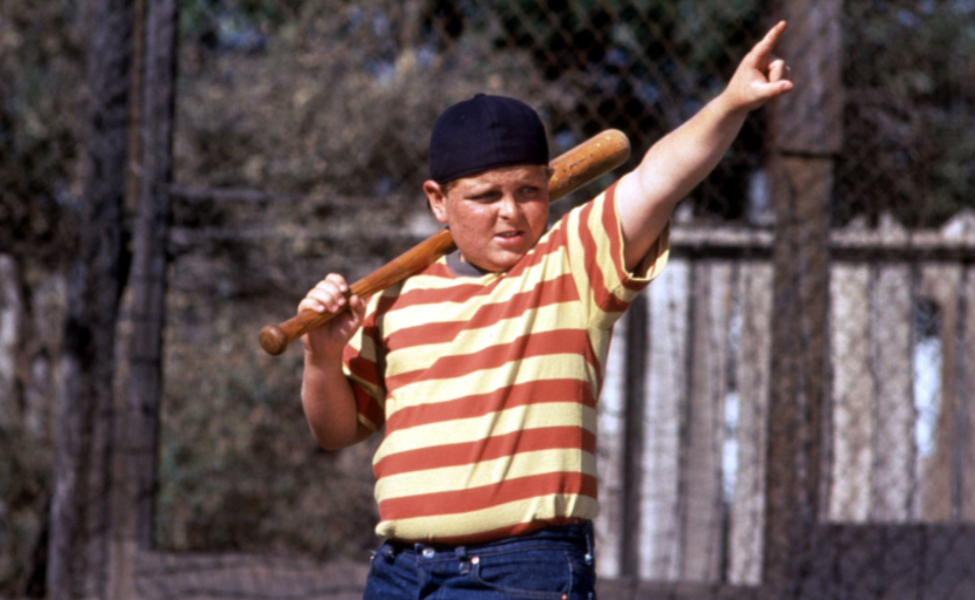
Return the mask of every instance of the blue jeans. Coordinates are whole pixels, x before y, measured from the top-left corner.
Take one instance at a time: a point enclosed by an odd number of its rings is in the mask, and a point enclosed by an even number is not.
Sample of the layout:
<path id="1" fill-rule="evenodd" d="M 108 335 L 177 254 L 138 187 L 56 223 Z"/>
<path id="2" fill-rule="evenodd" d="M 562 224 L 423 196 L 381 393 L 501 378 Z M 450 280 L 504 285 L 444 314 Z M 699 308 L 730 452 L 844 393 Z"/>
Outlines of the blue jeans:
<path id="1" fill-rule="evenodd" d="M 593 600 L 595 583 L 592 525 L 587 522 L 546 528 L 530 534 L 486 543 L 461 546 L 448 546 L 436 544 L 403 544 L 387 541 L 373 554 L 363 600 L 420 599 L 444 599 L 508 600 L 517 599 L 550 600 Z"/>

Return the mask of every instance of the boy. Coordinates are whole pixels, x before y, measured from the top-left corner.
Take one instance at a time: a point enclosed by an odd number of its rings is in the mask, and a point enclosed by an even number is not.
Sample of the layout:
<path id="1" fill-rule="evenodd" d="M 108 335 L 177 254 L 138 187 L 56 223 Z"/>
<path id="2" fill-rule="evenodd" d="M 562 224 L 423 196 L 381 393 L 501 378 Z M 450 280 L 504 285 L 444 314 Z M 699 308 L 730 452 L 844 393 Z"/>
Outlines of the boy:
<path id="1" fill-rule="evenodd" d="M 788 67 L 770 54 L 786 25 L 779 22 L 743 59 L 726 90 L 686 123 L 653 145 L 635 170 L 546 231 L 548 215 L 548 150 L 543 126 L 534 110 L 511 98 L 481 95 L 450 107 L 434 124 L 430 150 L 431 177 L 423 186 L 434 216 L 450 228 L 458 251 L 370 300 L 343 297 L 349 286 L 340 275 L 330 274 L 304 297 L 297 310 L 338 311 L 348 302 L 350 310 L 306 336 L 302 402 L 314 437 L 325 449 L 346 447 L 385 427 L 385 437 L 373 460 L 380 517 L 377 533 L 387 539 L 374 555 L 364 597 L 535 598 L 593 598 L 594 591 L 591 520 L 596 514 L 595 405 L 613 325 L 636 295 L 666 264 L 669 219 L 674 208 L 715 166 L 735 138 L 749 111 L 792 89 Z"/>

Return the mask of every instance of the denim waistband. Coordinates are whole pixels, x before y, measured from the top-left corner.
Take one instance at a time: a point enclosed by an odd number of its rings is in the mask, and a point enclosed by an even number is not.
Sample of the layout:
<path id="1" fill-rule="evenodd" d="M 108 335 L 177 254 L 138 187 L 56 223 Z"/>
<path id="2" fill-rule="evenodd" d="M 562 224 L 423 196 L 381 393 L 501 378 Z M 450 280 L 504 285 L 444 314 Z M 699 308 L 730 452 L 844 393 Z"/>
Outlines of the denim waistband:
<path id="1" fill-rule="evenodd" d="M 587 520 L 582 522 L 548 526 L 538 530 L 522 535 L 513 536 L 485 542 L 462 544 L 445 544 L 434 542 L 414 543 L 388 539 L 384 542 L 397 551 L 410 550 L 419 551 L 424 548 L 431 548 L 437 552 L 447 552 L 451 553 L 460 552 L 474 552 L 499 547 L 507 544 L 531 541 L 567 542 L 590 548 L 592 544 L 593 528 L 592 522 Z"/>

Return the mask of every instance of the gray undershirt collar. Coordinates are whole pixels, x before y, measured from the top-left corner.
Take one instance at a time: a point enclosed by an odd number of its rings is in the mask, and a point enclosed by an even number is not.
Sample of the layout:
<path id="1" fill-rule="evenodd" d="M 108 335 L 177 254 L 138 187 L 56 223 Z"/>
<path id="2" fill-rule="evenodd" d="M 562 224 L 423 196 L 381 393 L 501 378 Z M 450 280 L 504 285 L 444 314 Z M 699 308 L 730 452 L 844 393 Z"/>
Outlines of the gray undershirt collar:
<path id="1" fill-rule="evenodd" d="M 462 260 L 459 249 L 455 251 L 447 255 L 446 261 L 450 270 L 454 275 L 464 277 L 482 277 L 493 272 L 484 270 L 468 262 Z"/>

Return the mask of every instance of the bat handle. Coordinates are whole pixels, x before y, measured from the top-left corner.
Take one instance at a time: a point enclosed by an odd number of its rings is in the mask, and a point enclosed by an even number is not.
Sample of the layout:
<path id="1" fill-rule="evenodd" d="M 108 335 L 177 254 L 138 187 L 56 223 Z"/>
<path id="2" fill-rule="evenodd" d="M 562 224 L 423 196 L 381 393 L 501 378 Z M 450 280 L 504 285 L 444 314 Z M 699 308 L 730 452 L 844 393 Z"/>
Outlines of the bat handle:
<path id="1" fill-rule="evenodd" d="M 449 230 L 444 229 L 410 249 L 367 276 L 352 283 L 346 297 L 357 295 L 364 298 L 384 289 L 427 266 L 440 257 L 456 249 Z M 288 346 L 306 333 L 320 326 L 347 309 L 348 304 L 337 313 L 328 312 L 302 311 L 290 318 L 276 325 L 265 326 L 260 333 L 260 344 L 267 353 L 276 356 L 282 354 Z"/>
<path id="2" fill-rule="evenodd" d="M 289 345 L 306 333 L 320 326 L 338 314 L 330 312 L 319 313 L 307 309 L 276 325 L 267 325 L 261 329 L 259 338 L 262 348 L 268 353 L 274 356 L 282 355 Z"/>
<path id="3" fill-rule="evenodd" d="M 274 356 L 278 356 L 284 353 L 284 352 L 290 344 L 288 335 L 283 331 L 282 327 L 287 325 L 287 321 L 277 325 L 267 325 L 261 329 L 259 337 L 261 347 L 269 354 Z"/>

